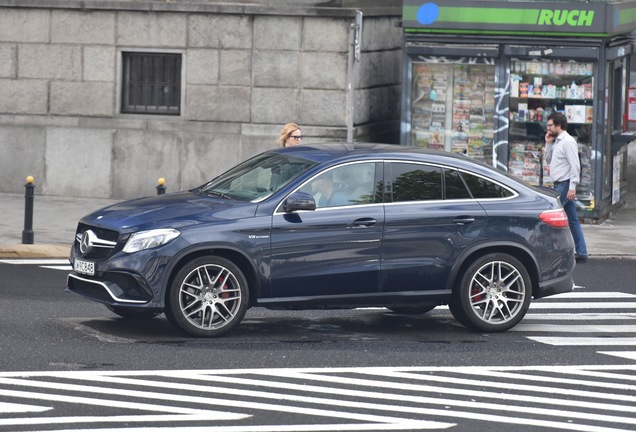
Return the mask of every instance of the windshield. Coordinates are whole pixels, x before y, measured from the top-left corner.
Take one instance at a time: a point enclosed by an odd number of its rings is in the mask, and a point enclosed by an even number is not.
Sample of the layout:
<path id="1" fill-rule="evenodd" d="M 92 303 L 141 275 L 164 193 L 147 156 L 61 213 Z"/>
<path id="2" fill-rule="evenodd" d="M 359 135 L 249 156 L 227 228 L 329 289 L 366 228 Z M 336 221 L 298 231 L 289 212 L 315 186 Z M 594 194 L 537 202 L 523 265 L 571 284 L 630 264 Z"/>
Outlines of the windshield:
<path id="1" fill-rule="evenodd" d="M 242 201 L 258 201 L 265 198 L 305 171 L 318 163 L 286 154 L 266 152 L 248 160 L 240 164 L 201 187 L 197 191 L 198 193 L 215 195 Z"/>

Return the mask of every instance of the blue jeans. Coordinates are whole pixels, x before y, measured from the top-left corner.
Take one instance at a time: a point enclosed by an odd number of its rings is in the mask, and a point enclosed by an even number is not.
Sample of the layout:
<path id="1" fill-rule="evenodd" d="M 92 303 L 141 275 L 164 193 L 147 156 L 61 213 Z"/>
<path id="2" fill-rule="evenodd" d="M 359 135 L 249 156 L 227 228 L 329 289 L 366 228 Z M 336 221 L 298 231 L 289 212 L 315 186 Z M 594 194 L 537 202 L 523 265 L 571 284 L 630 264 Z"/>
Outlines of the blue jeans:
<path id="1" fill-rule="evenodd" d="M 569 188 L 569 181 L 565 181 L 554 185 L 554 189 L 558 191 L 560 195 L 560 199 L 568 218 L 569 226 L 575 245 L 575 254 L 582 256 L 587 256 L 588 253 L 582 229 L 574 202 L 568 199 L 567 195 Z"/>

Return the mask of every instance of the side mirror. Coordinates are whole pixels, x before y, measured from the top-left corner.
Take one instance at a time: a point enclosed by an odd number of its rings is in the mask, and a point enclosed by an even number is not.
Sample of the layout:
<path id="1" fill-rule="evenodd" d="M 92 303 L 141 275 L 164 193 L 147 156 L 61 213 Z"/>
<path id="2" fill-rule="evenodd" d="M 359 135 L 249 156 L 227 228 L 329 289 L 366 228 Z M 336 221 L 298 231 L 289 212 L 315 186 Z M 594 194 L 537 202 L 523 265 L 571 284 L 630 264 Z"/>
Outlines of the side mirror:
<path id="1" fill-rule="evenodd" d="M 287 198 L 283 205 L 283 210 L 287 213 L 302 210 L 312 211 L 316 209 L 316 203 L 314 197 L 310 194 L 303 192 L 294 192 Z"/>

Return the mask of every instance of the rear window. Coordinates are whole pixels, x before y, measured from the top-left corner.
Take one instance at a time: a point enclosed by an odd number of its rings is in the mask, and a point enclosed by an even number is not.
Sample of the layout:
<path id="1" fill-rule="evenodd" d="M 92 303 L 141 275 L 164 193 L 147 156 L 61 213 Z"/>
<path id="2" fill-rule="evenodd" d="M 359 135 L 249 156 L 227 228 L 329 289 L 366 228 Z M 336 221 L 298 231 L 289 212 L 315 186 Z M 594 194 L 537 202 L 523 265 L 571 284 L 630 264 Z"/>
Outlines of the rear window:
<path id="1" fill-rule="evenodd" d="M 485 178 L 473 175 L 462 171 L 461 175 L 469 189 L 474 199 L 500 198 L 504 198 L 513 196 L 513 192 L 506 188 Z"/>

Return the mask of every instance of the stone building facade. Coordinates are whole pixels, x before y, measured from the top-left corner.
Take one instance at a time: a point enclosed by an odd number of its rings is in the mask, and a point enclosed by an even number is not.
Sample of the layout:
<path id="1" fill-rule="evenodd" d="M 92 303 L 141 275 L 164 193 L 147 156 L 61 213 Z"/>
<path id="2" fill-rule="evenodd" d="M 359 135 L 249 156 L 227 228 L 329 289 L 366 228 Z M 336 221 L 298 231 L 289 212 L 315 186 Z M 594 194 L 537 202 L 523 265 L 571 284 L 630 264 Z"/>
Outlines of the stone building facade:
<path id="1" fill-rule="evenodd" d="M 33 0 L 26 2 L 0 0 L 0 193 L 22 193 L 26 176 L 33 175 L 37 194 L 120 199 L 151 195 L 159 177 L 165 178 L 168 192 L 195 187 L 244 159 L 277 145 L 276 140 L 282 124 L 293 121 L 301 124 L 305 142 L 347 140 L 399 143 L 402 49 L 401 2 L 389 0 L 294 1 L 270 0 L 243 2 L 139 0 Z M 177 54 L 181 60 L 180 79 L 180 113 L 176 115 L 122 113 L 123 59 L 125 53 Z"/>

